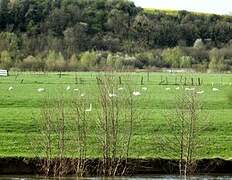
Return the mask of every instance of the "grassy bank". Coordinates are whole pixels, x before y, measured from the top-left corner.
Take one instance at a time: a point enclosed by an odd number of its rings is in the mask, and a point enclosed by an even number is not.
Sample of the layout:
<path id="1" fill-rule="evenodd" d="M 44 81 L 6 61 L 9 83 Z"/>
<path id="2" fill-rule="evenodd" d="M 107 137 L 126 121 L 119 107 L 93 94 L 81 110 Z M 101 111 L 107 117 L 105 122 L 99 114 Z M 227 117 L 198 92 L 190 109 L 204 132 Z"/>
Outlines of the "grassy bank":
<path id="1" fill-rule="evenodd" d="M 129 154 L 131 158 L 165 157 L 164 153 L 156 148 L 154 141 L 156 134 L 167 134 L 164 115 L 168 111 L 174 110 L 175 106 L 175 94 L 185 90 L 185 87 L 192 87 L 191 77 L 194 79 L 194 84 L 197 84 L 197 78 L 201 79 L 203 85 L 195 87 L 200 91 L 203 90 L 204 94 L 198 94 L 199 98 L 204 106 L 204 110 L 209 114 L 209 123 L 200 136 L 207 142 L 200 148 L 199 158 L 211 158 L 218 157 L 228 159 L 232 158 L 232 102 L 230 98 L 232 91 L 232 75 L 228 74 L 192 74 L 194 75 L 181 74 L 149 73 L 124 73 L 117 75 L 121 76 L 121 86 L 125 88 L 125 83 L 130 83 L 135 91 L 140 91 L 142 95 L 134 98 L 136 109 L 141 116 L 141 120 L 135 122 L 131 148 Z M 84 98 L 88 99 L 89 103 L 93 104 L 93 109 L 88 115 L 93 121 L 89 122 L 91 131 L 88 135 L 88 140 L 87 157 L 99 157 L 99 150 L 96 141 L 96 124 L 94 120 L 97 116 L 98 108 L 96 104 L 97 87 L 96 78 L 98 74 L 89 72 L 90 73 L 63 73 L 60 78 L 59 73 L 50 73 L 46 74 L 40 73 L 14 73 L 7 77 L 0 77 L 0 153 L 0 157 L 10 157 L 14 156 L 29 157 L 33 157 L 41 154 L 35 149 L 39 149 L 39 145 L 36 141 L 40 135 L 38 128 L 38 122 L 42 100 L 49 95 L 52 97 L 63 95 L 67 100 L 85 93 Z M 183 87 L 180 85 L 174 85 L 177 79 L 178 83 L 181 77 L 186 79 L 187 85 Z M 168 80 L 165 85 L 160 85 L 161 80 Z M 45 92 L 38 92 L 38 88 L 44 88 Z M 131 78 L 130 82 L 124 80 L 129 76 Z M 212 88 L 218 88 L 220 91 L 212 91 Z M 71 90 L 66 90 L 69 85 Z M 9 91 L 9 87 L 14 88 Z M 175 89 L 180 86 L 180 90 Z M 170 91 L 165 89 L 170 87 Z M 73 90 L 78 88 L 78 92 Z M 117 94 L 124 93 L 118 91 Z M 142 89 L 146 86 L 147 90 Z M 72 135 L 71 129 L 69 134 Z"/>

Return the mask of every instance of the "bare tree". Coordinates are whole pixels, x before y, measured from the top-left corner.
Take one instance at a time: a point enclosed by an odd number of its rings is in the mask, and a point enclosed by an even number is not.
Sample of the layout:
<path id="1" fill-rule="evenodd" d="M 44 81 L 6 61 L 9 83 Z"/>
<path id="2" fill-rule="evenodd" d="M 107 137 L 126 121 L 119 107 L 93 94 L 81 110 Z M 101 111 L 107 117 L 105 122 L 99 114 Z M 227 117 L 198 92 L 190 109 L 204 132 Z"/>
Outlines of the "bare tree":
<path id="1" fill-rule="evenodd" d="M 68 162 L 66 158 L 66 131 L 67 115 L 65 109 L 65 101 L 63 95 L 59 97 L 54 97 L 52 98 L 48 96 L 43 101 L 41 109 L 41 116 L 39 125 L 41 135 L 38 142 L 41 146 L 41 153 L 44 158 L 41 162 L 40 166 L 43 173 L 47 176 L 61 176 L 67 174 L 68 170 L 67 166 Z"/>
<path id="2" fill-rule="evenodd" d="M 119 86 L 118 79 L 115 75 L 111 76 L 109 75 L 97 78 L 98 83 L 99 95 L 98 101 L 100 109 L 98 115 L 98 141 L 100 145 L 101 149 L 102 157 L 102 163 L 99 168 L 99 175 L 110 176 L 118 175 L 122 175 L 126 173 L 126 166 L 127 160 L 129 156 L 129 152 L 131 143 L 131 140 L 133 136 L 133 125 L 138 116 L 135 115 L 134 103 L 133 102 L 132 93 L 129 87 L 124 88 L 124 92 L 121 94 L 118 90 Z"/>
<path id="3" fill-rule="evenodd" d="M 205 128 L 203 120 L 206 122 L 207 118 L 207 114 L 203 112 L 202 106 L 195 91 L 189 91 L 177 96 L 176 101 L 176 106 L 174 112 L 166 112 L 166 117 L 165 115 L 167 125 L 168 133 L 160 137 L 156 137 L 156 141 L 158 141 L 158 146 L 169 158 L 174 159 L 178 158 L 179 164 L 179 172 L 182 177 L 182 175 L 186 176 L 192 174 L 196 171 L 196 162 L 201 144 L 203 143 L 202 138 L 200 138 L 203 129 Z"/>
<path id="4" fill-rule="evenodd" d="M 65 98 L 63 94 L 62 94 L 58 97 L 56 97 L 56 102 L 54 106 L 52 107 L 53 109 L 54 128 L 55 132 L 55 142 L 57 147 L 56 150 L 56 157 L 55 155 L 56 160 L 54 166 L 53 173 L 54 171 L 54 176 L 56 175 L 61 176 L 66 174 L 67 172 L 67 168 L 66 164 L 68 163 L 66 157 L 65 159 L 66 151 L 66 131 L 67 117 L 65 109 Z"/>
<path id="5" fill-rule="evenodd" d="M 40 131 L 41 135 L 38 142 L 41 146 L 41 150 L 44 157 L 44 158 L 41 163 L 42 167 L 42 170 L 47 177 L 50 174 L 53 155 L 53 144 L 52 140 L 53 132 L 53 123 L 52 114 L 51 104 L 48 98 L 47 98 L 45 99 L 44 99 L 42 108 L 41 109 L 41 117 L 39 123 Z"/>
<path id="6" fill-rule="evenodd" d="M 89 134 L 89 130 L 90 130 L 88 122 L 92 121 L 92 123 L 96 122 L 96 137 L 97 141 L 96 143 L 100 148 L 101 157 L 99 163 L 98 175 L 110 176 L 119 175 L 124 175 L 127 171 L 127 166 L 129 154 L 133 137 L 133 128 L 135 123 L 140 117 L 136 112 L 135 100 L 132 95 L 132 91 L 129 84 L 125 84 L 122 91 L 117 90 L 123 85 L 118 84 L 118 79 L 116 75 L 105 75 L 97 78 L 97 100 L 91 103 L 88 98 L 79 94 L 76 96 L 68 97 L 61 94 L 46 98 L 42 104 L 41 112 L 40 129 L 41 134 L 40 143 L 42 146 L 41 153 L 45 156 L 41 163 L 42 171 L 46 176 L 61 176 L 66 175 L 70 172 L 75 171 L 78 176 L 85 176 L 88 170 L 87 163 L 87 148 L 94 148 L 92 144 L 88 144 Z M 92 105 L 99 108 L 92 109 Z M 71 154 L 72 160 L 68 159 Z M 91 111 L 96 109 L 96 113 Z M 95 117 L 96 121 L 92 118 Z"/>
<path id="7" fill-rule="evenodd" d="M 80 96 L 76 96 L 72 99 L 71 104 L 71 109 L 72 107 L 71 114 L 71 126 L 70 128 L 74 134 L 71 134 L 71 142 L 75 143 L 75 147 L 74 151 L 72 148 L 72 152 L 74 156 L 74 160 L 76 156 L 78 157 L 77 161 L 74 161 L 75 170 L 78 177 L 82 177 L 82 176 L 86 175 L 87 161 L 87 145 L 88 147 L 87 141 L 89 130 L 88 126 L 88 122 L 91 121 L 91 111 L 89 112 L 86 111 L 86 107 L 88 107 L 90 103 L 89 104 L 89 100 Z"/>

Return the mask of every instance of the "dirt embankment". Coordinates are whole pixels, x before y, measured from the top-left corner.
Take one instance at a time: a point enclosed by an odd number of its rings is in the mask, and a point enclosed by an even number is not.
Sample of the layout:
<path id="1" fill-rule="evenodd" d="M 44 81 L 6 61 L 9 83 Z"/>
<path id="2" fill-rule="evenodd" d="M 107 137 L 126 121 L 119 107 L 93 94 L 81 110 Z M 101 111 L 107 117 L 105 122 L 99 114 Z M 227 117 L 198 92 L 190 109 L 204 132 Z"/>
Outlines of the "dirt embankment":
<path id="1" fill-rule="evenodd" d="M 129 159 L 127 162 L 128 175 L 154 174 L 173 174 L 178 173 L 178 163 L 176 160 L 158 159 Z M 26 175 L 26 174 L 30 175 L 41 174 L 41 159 L 31 158 L 0 158 L 0 174 L 5 175 L 18 175 L 22 174 Z M 214 159 L 202 159 L 197 162 L 197 168 L 196 173 L 206 173 L 227 174 L 232 174 L 232 160 Z M 97 170 L 97 164 L 101 161 L 98 159 L 91 159 L 87 160 L 88 165 L 87 174 L 95 177 Z M 66 161 L 70 161 L 69 165 L 69 169 L 73 169 L 73 163 L 70 162 L 74 159 L 69 159 Z M 75 172 L 71 170 L 69 170 L 69 176 Z"/>

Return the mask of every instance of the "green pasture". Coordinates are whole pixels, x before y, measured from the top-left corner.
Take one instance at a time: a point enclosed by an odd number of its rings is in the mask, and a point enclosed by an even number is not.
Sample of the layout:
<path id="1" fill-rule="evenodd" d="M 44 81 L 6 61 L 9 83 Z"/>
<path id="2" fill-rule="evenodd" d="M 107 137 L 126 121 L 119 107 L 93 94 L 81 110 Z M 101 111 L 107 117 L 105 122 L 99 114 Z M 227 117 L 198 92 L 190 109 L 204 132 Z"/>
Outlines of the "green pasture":
<path id="1" fill-rule="evenodd" d="M 168 111 L 172 111 L 176 107 L 175 94 L 185 90 L 185 88 L 194 86 L 197 91 L 204 91 L 204 93 L 198 95 L 206 113 L 210 116 L 207 125 L 200 137 L 205 140 L 205 144 L 201 147 L 199 157 L 204 158 L 208 158 L 219 157 L 227 159 L 232 158 L 232 82 L 232 74 L 184 74 L 162 73 L 130 72 L 132 73 L 117 73 L 117 81 L 122 83 L 117 86 L 126 88 L 125 84 L 130 83 L 135 91 L 141 92 L 141 96 L 135 97 L 136 107 L 142 118 L 135 124 L 134 129 L 130 153 L 130 157 L 140 158 L 153 157 L 164 157 L 165 155 L 157 149 L 154 142 L 157 135 L 167 134 L 164 114 Z M 84 72 L 72 73 L 62 73 L 61 77 L 58 73 L 31 73 L 12 73 L 7 77 L 0 77 L 0 157 L 12 157 L 16 156 L 23 157 L 33 157 L 37 155 L 35 152 L 36 146 L 35 140 L 39 137 L 38 122 L 43 99 L 49 95 L 56 97 L 62 94 L 65 98 L 70 99 L 83 93 L 89 102 L 93 104 L 93 109 L 88 116 L 96 116 L 96 112 L 98 108 L 96 104 L 97 84 L 96 77 L 105 73 Z M 96 134 L 94 122 L 90 122 L 91 130 L 89 135 L 88 156 L 95 157 L 99 155 L 96 146 L 95 138 Z M 44 88 L 45 92 L 38 92 L 38 88 Z M 196 84 L 199 77 L 201 80 L 201 85 Z M 183 86 L 183 81 L 186 77 L 186 84 Z M 70 86 L 70 91 L 66 90 L 67 86 Z M 168 80 L 168 82 L 161 83 L 161 80 L 165 81 Z M 219 91 L 212 91 L 215 87 Z M 148 90 L 142 90 L 145 86 Z M 182 84 L 179 83 L 182 77 Z M 73 91 L 78 88 L 80 91 Z M 9 90 L 10 86 L 14 89 Z M 124 93 L 116 91 L 116 93 Z"/>

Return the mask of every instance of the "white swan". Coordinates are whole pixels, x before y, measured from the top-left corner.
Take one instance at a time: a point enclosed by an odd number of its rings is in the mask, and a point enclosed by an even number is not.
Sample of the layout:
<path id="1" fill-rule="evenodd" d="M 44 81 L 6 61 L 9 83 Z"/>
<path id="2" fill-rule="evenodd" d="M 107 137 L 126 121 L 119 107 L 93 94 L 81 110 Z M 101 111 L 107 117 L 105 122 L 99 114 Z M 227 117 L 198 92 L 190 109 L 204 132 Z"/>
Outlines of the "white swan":
<path id="1" fill-rule="evenodd" d="M 199 94 L 203 94 L 205 92 L 203 91 L 199 91 L 195 93 Z"/>
<path id="2" fill-rule="evenodd" d="M 92 110 L 92 104 L 90 104 L 89 108 L 84 111 L 86 112 L 91 112 Z"/>
<path id="3" fill-rule="evenodd" d="M 43 88 L 38 88 L 37 92 L 38 90 L 38 92 L 42 92 L 46 90 Z"/>
<path id="4" fill-rule="evenodd" d="M 140 92 L 136 91 L 134 91 L 133 94 L 135 96 L 140 96 L 142 94 Z"/>
<path id="5" fill-rule="evenodd" d="M 109 93 L 109 97 L 116 97 L 117 95 L 113 93 Z"/>
<path id="6" fill-rule="evenodd" d="M 212 91 L 219 91 L 219 89 L 217 88 L 213 88 Z"/>
<path id="7" fill-rule="evenodd" d="M 143 87 L 142 90 L 147 91 L 147 87 Z"/>

